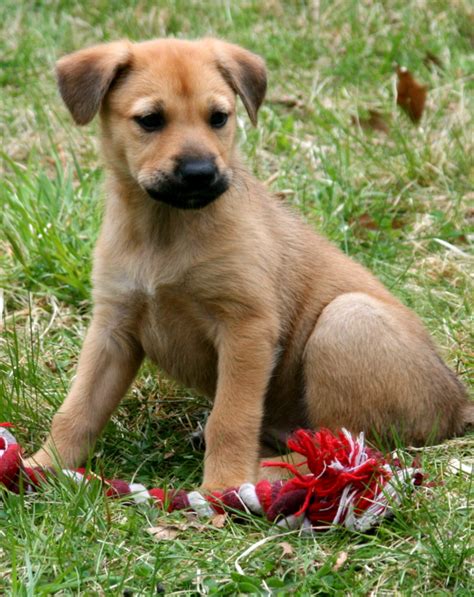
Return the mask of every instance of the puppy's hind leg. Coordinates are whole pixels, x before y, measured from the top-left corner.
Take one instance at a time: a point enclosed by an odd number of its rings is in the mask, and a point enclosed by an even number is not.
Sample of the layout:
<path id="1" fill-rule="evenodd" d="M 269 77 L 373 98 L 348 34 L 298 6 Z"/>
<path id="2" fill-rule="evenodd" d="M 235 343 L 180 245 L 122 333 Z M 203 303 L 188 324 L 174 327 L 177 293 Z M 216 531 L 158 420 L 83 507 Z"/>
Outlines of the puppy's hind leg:
<path id="1" fill-rule="evenodd" d="M 134 378 L 142 359 L 142 350 L 122 328 L 117 313 L 113 313 L 113 309 L 108 308 L 102 312 L 97 308 L 86 337 L 79 361 L 76 378 L 66 399 L 53 419 L 51 432 L 44 446 L 33 456 L 25 461 L 25 466 L 51 466 L 57 461 L 63 467 L 75 467 L 86 459 L 88 452 Z"/>
<path id="2" fill-rule="evenodd" d="M 405 442 L 420 444 L 445 438 L 462 432 L 468 402 L 462 385 L 436 354 L 430 340 L 416 316 L 398 303 L 378 299 L 363 293 L 348 293 L 339 296 L 324 309 L 307 343 L 304 354 L 305 396 L 308 417 L 313 427 L 325 426 L 334 429 L 344 426 L 353 432 L 363 431 L 390 440 L 393 431 Z"/>

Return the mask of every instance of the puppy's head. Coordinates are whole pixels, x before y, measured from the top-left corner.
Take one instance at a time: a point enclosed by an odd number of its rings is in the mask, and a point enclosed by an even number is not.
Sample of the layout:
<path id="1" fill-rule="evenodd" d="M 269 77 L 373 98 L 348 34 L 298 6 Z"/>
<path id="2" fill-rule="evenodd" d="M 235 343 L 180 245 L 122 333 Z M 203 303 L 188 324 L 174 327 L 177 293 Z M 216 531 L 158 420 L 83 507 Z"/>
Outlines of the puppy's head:
<path id="1" fill-rule="evenodd" d="M 254 125 L 266 91 L 266 75 L 263 59 L 237 46 L 213 39 L 201 41 L 159 40 L 133 44 L 126 41 L 100 45 L 65 56 L 57 64 L 57 75 L 61 95 L 77 124 L 88 124 L 99 111 L 101 117 L 103 148 L 108 165 L 121 175 L 133 178 L 152 198 L 183 209 L 204 207 L 224 193 L 232 182 L 232 160 L 236 123 L 236 95 L 240 97 Z"/>

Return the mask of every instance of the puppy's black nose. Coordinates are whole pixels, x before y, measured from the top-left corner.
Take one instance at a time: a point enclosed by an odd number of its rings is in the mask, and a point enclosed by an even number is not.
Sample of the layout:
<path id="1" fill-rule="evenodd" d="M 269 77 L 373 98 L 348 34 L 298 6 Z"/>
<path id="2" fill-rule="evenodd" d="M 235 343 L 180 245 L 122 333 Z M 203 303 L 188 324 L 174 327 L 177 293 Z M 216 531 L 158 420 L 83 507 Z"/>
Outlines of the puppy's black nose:
<path id="1" fill-rule="evenodd" d="M 178 161 L 175 170 L 175 174 L 180 181 L 184 184 L 191 187 L 200 188 L 208 187 L 216 181 L 218 170 L 213 160 L 206 158 L 207 159 L 186 158 Z"/>

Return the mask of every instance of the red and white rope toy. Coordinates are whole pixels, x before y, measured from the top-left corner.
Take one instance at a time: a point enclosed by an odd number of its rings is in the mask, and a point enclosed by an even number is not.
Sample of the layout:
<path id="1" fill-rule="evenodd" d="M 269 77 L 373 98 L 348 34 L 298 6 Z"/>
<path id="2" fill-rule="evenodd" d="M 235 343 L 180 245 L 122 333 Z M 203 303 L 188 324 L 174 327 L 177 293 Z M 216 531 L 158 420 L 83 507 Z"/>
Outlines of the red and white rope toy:
<path id="1" fill-rule="evenodd" d="M 266 463 L 266 466 L 276 466 L 288 469 L 294 477 L 286 481 L 248 483 L 219 492 L 205 495 L 197 491 L 146 489 L 143 485 L 116 479 L 101 479 L 108 497 L 130 497 L 135 503 L 154 502 L 169 512 L 188 509 L 203 517 L 227 511 L 238 511 L 254 514 L 288 528 L 319 528 L 337 524 L 351 530 L 366 531 L 391 514 L 409 488 L 422 484 L 423 474 L 416 468 L 403 468 L 397 460 L 389 461 L 381 453 L 365 445 L 363 433 L 356 437 L 344 429 L 335 434 L 328 430 L 322 429 L 316 432 L 298 430 L 287 442 L 289 449 L 306 457 L 305 463 L 311 472 L 307 474 L 300 473 L 299 466 L 287 463 Z M 17 493 L 23 489 L 26 493 L 38 490 L 55 471 L 27 468 L 22 465 L 21 449 L 10 430 L 12 424 L 0 423 L 0 484 Z M 61 471 L 79 484 L 98 477 L 82 469 Z"/>

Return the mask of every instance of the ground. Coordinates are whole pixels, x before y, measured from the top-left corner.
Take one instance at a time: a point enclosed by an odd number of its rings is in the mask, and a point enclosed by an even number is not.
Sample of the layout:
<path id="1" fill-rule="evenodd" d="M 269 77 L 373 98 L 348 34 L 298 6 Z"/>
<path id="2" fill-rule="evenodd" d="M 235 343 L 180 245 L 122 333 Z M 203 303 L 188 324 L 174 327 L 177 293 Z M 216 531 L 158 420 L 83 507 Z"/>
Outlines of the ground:
<path id="1" fill-rule="evenodd" d="M 75 129 L 56 91 L 52 64 L 63 53 L 105 40 L 165 36 L 192 37 L 215 35 L 239 43 L 266 57 L 269 73 L 269 92 L 256 129 L 252 129 L 241 109 L 240 146 L 253 172 L 341 248 L 373 270 L 394 293 L 418 312 L 435 338 L 446 360 L 468 386 L 472 369 L 472 297 L 470 248 L 474 210 L 472 145 L 474 13 L 468 0 L 314 1 L 133 1 L 4 0 L 0 7 L 2 169 L 0 228 L 0 419 L 15 422 L 17 435 L 28 451 L 38 448 L 70 382 L 91 310 L 90 289 L 91 251 L 99 228 L 103 189 L 96 142 L 97 125 Z M 245 524 L 229 521 L 223 528 L 183 529 L 174 541 L 156 540 L 145 529 L 185 519 L 181 513 L 167 517 L 151 507 L 136 508 L 105 499 L 99 486 L 77 490 L 61 479 L 39 495 L 23 497 L 3 493 L 0 505 L 0 593 L 17 595 L 82 594 L 149 595 L 165 590 L 167 594 L 391 594 L 472 594 L 472 558 L 469 474 L 452 474 L 447 463 L 453 458 L 474 458 L 473 434 L 416 452 L 432 484 L 407 497 L 394 517 L 369 534 L 352 534 L 339 529 L 302 538 L 252 518 Z M 188 438 L 205 420 L 208 404 L 194 393 L 167 380 L 147 363 L 97 446 L 92 465 L 94 470 L 156 486 L 194 487 L 200 481 L 202 453 Z M 396 104 L 396 64 L 407 67 L 429 91 L 422 121 L 416 126 Z M 381 113 L 386 131 L 372 130 L 364 120 L 371 109 Z M 268 541 L 241 558 L 244 551 L 266 537 Z"/>

